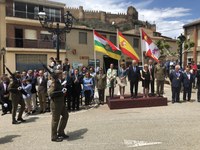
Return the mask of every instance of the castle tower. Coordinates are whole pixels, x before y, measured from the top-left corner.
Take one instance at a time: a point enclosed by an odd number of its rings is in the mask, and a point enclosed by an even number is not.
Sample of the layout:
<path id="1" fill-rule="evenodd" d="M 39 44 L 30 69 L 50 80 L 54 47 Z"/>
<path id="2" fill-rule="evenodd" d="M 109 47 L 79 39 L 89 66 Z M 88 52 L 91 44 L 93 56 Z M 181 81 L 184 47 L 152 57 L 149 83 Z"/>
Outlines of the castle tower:
<path id="1" fill-rule="evenodd" d="M 106 21 L 106 12 L 101 11 L 100 14 L 100 18 L 103 23 L 107 22 Z"/>
<path id="2" fill-rule="evenodd" d="M 79 20 L 84 20 L 85 18 L 84 13 L 83 6 L 79 6 Z"/>
<path id="3" fill-rule="evenodd" d="M 138 20 L 138 13 L 136 9 L 132 6 L 129 6 L 127 10 L 127 16 L 128 18 L 126 19 L 131 20 Z"/>

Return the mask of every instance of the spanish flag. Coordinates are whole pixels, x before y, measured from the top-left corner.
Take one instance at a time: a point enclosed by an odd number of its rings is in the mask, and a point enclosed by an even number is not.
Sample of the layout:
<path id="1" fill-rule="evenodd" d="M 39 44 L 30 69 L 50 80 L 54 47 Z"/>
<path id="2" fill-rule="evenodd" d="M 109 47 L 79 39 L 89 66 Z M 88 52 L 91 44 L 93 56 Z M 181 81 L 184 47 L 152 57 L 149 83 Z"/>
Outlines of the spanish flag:
<path id="1" fill-rule="evenodd" d="M 93 31 L 94 35 L 93 33 L 94 37 L 94 50 L 105 54 L 114 59 L 120 60 L 121 58 L 121 50 L 117 47 L 111 42 L 103 36 L 97 32 L 95 31 Z"/>
<path id="2" fill-rule="evenodd" d="M 118 31 L 119 45 L 121 50 L 123 54 L 127 55 L 128 56 L 134 60 L 136 60 L 138 63 L 139 61 L 140 60 L 138 55 L 137 54 L 134 49 L 125 38 L 120 31 L 119 33 Z"/>

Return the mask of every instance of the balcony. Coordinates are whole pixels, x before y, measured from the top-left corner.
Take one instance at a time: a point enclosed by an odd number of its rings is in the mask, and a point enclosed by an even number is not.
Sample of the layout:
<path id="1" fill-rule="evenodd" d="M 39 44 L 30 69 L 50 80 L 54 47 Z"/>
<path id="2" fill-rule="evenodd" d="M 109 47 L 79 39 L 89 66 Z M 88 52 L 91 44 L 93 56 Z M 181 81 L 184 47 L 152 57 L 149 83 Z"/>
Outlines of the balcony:
<path id="1" fill-rule="evenodd" d="M 7 8 L 6 11 L 6 16 L 10 17 L 14 17 L 27 19 L 38 20 L 38 15 L 39 11 L 32 12 L 24 11 L 15 10 L 11 8 Z M 45 13 L 47 14 L 48 18 L 54 22 L 61 22 L 61 18 L 60 16 L 62 15 L 58 14 L 59 15 L 49 12 Z"/>
<path id="2" fill-rule="evenodd" d="M 6 41 L 6 47 L 11 47 L 26 48 L 32 48 L 47 49 L 55 49 L 53 40 L 46 40 L 42 39 L 36 40 L 25 39 L 17 38 L 7 38 Z M 60 49 L 65 49 L 65 42 L 61 41 L 60 45 Z"/>

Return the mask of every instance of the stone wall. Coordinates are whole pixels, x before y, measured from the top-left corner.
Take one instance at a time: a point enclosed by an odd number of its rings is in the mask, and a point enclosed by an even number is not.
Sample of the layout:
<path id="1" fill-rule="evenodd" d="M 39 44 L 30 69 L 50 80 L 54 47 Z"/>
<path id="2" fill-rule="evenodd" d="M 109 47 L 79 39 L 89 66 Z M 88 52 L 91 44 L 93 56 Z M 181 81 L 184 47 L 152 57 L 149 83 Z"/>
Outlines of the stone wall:
<path id="1" fill-rule="evenodd" d="M 114 14 L 107 12 L 95 10 L 84 10 L 82 6 L 78 7 L 80 8 L 66 7 L 65 9 L 66 11 L 70 11 L 73 15 L 76 18 L 80 20 L 97 19 L 101 20 L 102 22 L 106 22 L 111 23 L 112 21 L 116 21 L 116 23 L 124 22 L 125 21 L 129 19 L 138 20 L 138 13 L 134 7 L 130 6 L 127 10 L 127 15 L 126 13 L 122 13 Z"/>

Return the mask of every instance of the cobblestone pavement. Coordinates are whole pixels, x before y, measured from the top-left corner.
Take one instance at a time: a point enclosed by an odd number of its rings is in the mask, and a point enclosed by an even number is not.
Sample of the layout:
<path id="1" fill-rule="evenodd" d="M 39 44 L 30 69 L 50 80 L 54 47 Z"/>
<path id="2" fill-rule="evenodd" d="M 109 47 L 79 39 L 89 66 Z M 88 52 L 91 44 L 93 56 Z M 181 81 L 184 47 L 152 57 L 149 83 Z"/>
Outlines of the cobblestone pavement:
<path id="1" fill-rule="evenodd" d="M 11 150 L 15 149 L 20 150 L 56 150 L 54 149 L 63 150 L 121 150 L 133 150 L 131 149 L 141 150 L 200 150 L 200 145 L 199 141 L 200 137 L 200 103 L 196 102 L 196 90 L 194 90 L 192 94 L 192 101 L 188 102 L 171 104 L 171 102 L 168 103 L 168 106 L 145 108 L 124 109 L 118 110 L 109 110 L 108 105 L 102 105 L 98 107 L 94 106 L 87 110 L 84 109 L 78 112 L 74 112 L 70 113 L 70 116 L 66 131 L 70 138 L 60 143 L 51 142 L 50 137 L 51 117 L 50 113 L 44 113 L 46 114 L 23 116 L 28 122 L 17 125 L 11 125 L 11 115 L 0 116 L 0 150 Z M 169 85 L 165 85 L 165 95 L 171 101 L 171 90 Z M 142 91 L 141 84 L 138 92 Z M 126 87 L 127 94 L 130 87 Z"/>

